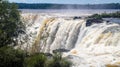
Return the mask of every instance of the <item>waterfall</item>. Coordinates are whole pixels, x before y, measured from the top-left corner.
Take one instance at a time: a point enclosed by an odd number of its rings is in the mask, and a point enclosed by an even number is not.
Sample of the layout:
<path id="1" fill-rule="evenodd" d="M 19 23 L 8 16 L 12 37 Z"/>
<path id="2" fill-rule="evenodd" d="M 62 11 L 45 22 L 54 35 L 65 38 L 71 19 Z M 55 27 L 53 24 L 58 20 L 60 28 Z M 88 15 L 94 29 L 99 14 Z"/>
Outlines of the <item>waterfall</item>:
<path id="1" fill-rule="evenodd" d="M 52 51 L 58 49 L 63 49 L 68 50 L 70 51 L 64 52 L 63 53 L 63 57 L 66 57 L 73 62 L 73 67 L 106 67 L 110 65 L 117 66 L 119 67 L 120 63 L 120 25 L 114 22 L 110 23 L 104 21 L 101 23 L 95 23 L 90 26 L 86 26 L 86 19 L 79 19 L 75 20 L 71 18 L 70 19 L 66 18 L 53 16 L 49 15 L 39 14 L 33 14 L 27 13 L 29 14 L 22 14 L 22 16 L 24 19 L 27 27 L 26 34 L 27 35 L 20 35 L 22 36 L 18 37 L 19 43 L 23 42 L 22 45 L 18 46 L 16 47 L 20 47 L 21 46 L 21 48 L 26 49 L 26 47 L 28 51 L 32 51 L 34 52 L 38 51 L 39 52 L 52 53 Z M 26 42 L 22 41 L 25 40 L 26 40 Z"/>

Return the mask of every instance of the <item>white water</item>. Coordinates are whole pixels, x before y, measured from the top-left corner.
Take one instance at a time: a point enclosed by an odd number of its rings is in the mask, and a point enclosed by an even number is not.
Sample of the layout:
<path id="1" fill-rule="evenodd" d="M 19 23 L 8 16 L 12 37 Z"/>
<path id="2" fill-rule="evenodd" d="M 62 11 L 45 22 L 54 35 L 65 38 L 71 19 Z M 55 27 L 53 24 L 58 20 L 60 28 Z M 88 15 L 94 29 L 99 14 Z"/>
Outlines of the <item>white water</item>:
<path id="1" fill-rule="evenodd" d="M 57 15 L 58 16 L 64 16 L 62 17 L 66 16 L 70 16 L 68 17 L 73 16 L 86 16 L 94 14 L 98 13 L 96 14 L 107 13 L 111 13 L 115 12 L 120 11 L 120 9 L 20 9 L 22 13 L 38 13 L 47 14 L 55 16 Z"/>
<path id="2" fill-rule="evenodd" d="M 53 50 L 58 49 L 63 49 L 70 50 L 69 52 L 65 52 L 63 53 L 63 57 L 66 57 L 73 62 L 73 67 L 106 67 L 113 66 L 120 67 L 120 25 L 116 23 L 114 23 L 110 24 L 105 22 L 97 24 L 94 24 L 90 26 L 86 27 L 86 19 L 80 19 L 74 20 L 70 18 L 71 19 L 68 19 L 60 17 L 55 17 L 50 15 L 40 14 L 24 13 L 26 14 L 22 14 L 22 16 L 26 22 L 25 21 L 27 28 L 26 35 L 21 35 L 19 38 L 19 43 L 23 42 L 24 43 L 21 47 L 31 52 L 35 52 L 36 51 L 48 53 L 49 51 L 51 54 Z M 21 37 L 21 41 L 20 39 Z M 18 47 L 20 47 L 19 45 Z"/>

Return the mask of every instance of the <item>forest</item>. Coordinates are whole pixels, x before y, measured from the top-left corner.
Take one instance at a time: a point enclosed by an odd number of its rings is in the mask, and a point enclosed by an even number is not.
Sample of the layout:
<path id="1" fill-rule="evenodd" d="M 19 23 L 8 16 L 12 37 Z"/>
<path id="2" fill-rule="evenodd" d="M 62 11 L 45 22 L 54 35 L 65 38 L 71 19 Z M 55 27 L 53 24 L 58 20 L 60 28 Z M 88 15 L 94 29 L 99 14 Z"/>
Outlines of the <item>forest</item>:
<path id="1" fill-rule="evenodd" d="M 120 9 L 120 3 L 115 3 L 101 4 L 87 4 L 83 5 L 77 4 L 55 4 L 41 3 L 30 3 L 32 4 L 24 3 L 16 3 L 19 7 L 19 9 Z"/>

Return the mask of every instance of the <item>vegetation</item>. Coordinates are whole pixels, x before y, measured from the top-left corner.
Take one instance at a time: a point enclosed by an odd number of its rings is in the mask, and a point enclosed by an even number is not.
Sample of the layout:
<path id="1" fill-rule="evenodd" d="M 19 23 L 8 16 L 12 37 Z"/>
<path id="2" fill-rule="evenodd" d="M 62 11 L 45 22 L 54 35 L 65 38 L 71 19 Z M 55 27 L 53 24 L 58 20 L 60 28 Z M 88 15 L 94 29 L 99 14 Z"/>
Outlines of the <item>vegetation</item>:
<path id="1" fill-rule="evenodd" d="M 0 67 L 70 67 L 70 63 L 65 59 L 64 60 L 61 56 L 61 54 L 59 54 L 49 57 L 47 56 L 43 53 L 37 53 L 29 55 L 30 54 L 26 53 L 23 51 L 19 49 L 14 49 L 14 45 L 17 45 L 17 42 L 16 44 L 14 38 L 16 38 L 19 34 L 24 32 L 23 30 L 25 29 L 23 23 L 21 22 L 19 10 L 18 12 L 17 7 L 15 4 L 10 4 L 8 1 L 4 0 L 0 0 Z"/>
<path id="2" fill-rule="evenodd" d="M 47 59 L 49 60 L 45 63 L 45 67 L 70 67 L 71 65 L 71 61 L 70 63 L 67 59 L 63 58 L 62 59 L 61 53 L 57 52 L 59 53 L 55 53 L 51 59 Z"/>
<path id="3" fill-rule="evenodd" d="M 65 59 L 61 57 L 61 54 L 57 54 L 59 53 L 53 55 L 52 57 L 48 57 L 43 53 L 36 53 L 38 54 L 34 54 L 28 57 L 26 57 L 24 65 L 26 66 L 24 67 L 70 67 L 71 63 Z"/>
<path id="4" fill-rule="evenodd" d="M 108 13 L 96 14 L 93 15 L 88 17 L 89 18 L 99 19 L 106 18 L 120 18 L 120 11 L 118 11 L 114 13 Z"/>
<path id="5" fill-rule="evenodd" d="M 25 58 L 25 60 L 24 67 L 44 67 L 45 61 L 46 63 L 47 57 L 45 55 L 45 54 L 40 53 L 42 54 L 38 53 L 36 54 L 34 54 Z"/>
<path id="6" fill-rule="evenodd" d="M 39 3 L 35 4 L 30 4 L 20 3 L 16 3 L 19 5 L 19 9 L 120 9 L 120 3 L 116 3 L 102 4 L 88 4 L 84 5 L 72 4 L 43 4 Z"/>
<path id="7" fill-rule="evenodd" d="M 0 67 L 70 67 L 71 65 L 71 63 L 67 60 L 68 59 L 62 58 L 61 54 L 57 53 L 55 54 L 51 57 L 46 56 L 44 53 L 38 53 L 31 55 L 26 54 L 25 52 L 21 50 L 15 49 L 12 47 L 1 47 L 0 50 Z"/>
<path id="8" fill-rule="evenodd" d="M 25 54 L 23 51 L 14 49 L 11 47 L 1 47 L 0 50 L 0 67 L 23 67 L 24 60 Z"/>
<path id="9" fill-rule="evenodd" d="M 102 23 L 103 22 L 103 18 L 120 18 L 120 11 L 113 13 L 106 13 L 98 14 L 94 14 L 90 16 L 87 17 L 87 21 L 86 26 L 90 26 L 95 23 Z"/>
<path id="10" fill-rule="evenodd" d="M 18 9 L 17 11 L 17 6 L 15 4 L 11 4 L 6 0 L 0 0 L 0 67 L 23 67 L 25 53 L 23 51 L 16 49 L 15 49 L 12 47 L 9 46 L 16 45 L 14 38 L 18 36 L 20 32 L 18 31 L 21 31 L 23 29 L 23 25 L 21 21 L 20 20 L 20 15 Z"/>
<path id="11" fill-rule="evenodd" d="M 15 44 L 14 36 L 15 37 L 17 37 L 19 34 L 21 30 L 22 32 L 23 27 L 24 29 L 22 22 L 20 20 L 20 15 L 18 9 L 17 11 L 17 6 L 14 4 L 9 4 L 8 1 L 4 0 L 0 0 L 0 47 L 7 45 L 13 44 L 14 46 Z"/>

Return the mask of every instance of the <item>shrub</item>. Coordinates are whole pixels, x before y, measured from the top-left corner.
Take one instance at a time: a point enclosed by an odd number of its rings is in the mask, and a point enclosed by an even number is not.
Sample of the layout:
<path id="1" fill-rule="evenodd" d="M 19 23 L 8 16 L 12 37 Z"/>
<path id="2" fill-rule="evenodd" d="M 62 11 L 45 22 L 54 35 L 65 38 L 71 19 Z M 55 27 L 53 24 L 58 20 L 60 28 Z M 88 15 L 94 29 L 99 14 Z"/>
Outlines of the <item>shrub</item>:
<path id="1" fill-rule="evenodd" d="M 1 47 L 0 50 L 0 67 L 23 67 L 24 58 L 25 54 L 23 51 L 14 49 L 15 48 L 10 47 L 6 46 L 8 47 L 5 46 L 3 47 Z"/>
<path id="2" fill-rule="evenodd" d="M 118 11 L 114 13 L 106 13 L 98 14 L 94 14 L 88 17 L 89 18 L 99 19 L 106 18 L 120 18 L 120 11 Z"/>
<path id="3" fill-rule="evenodd" d="M 71 62 L 70 62 L 66 59 L 61 57 L 63 56 L 59 53 L 55 53 L 53 57 L 51 59 L 47 60 L 46 64 L 45 62 L 45 67 L 70 67 L 71 66 Z"/>
<path id="4" fill-rule="evenodd" d="M 8 46 L 3 46 L 5 47 L 1 47 L 0 50 L 0 67 L 70 67 L 71 64 L 67 59 L 63 58 L 62 57 L 60 53 L 56 53 L 52 56 L 51 57 L 47 57 L 44 53 L 38 53 L 31 55 L 27 55 L 24 51 L 16 49 L 13 48 Z"/>
<path id="5" fill-rule="evenodd" d="M 102 19 L 102 16 L 98 14 L 94 14 L 91 16 L 89 16 L 89 18 L 98 19 Z"/>
<path id="6" fill-rule="evenodd" d="M 24 67 L 44 67 L 45 61 L 46 63 L 47 58 L 44 54 L 40 54 L 36 53 L 38 54 L 34 54 L 28 57 L 27 56 L 24 63 Z"/>

